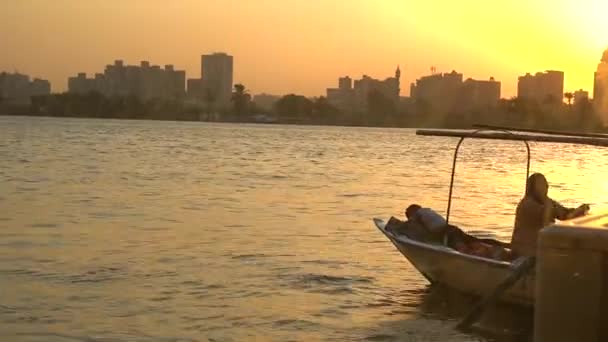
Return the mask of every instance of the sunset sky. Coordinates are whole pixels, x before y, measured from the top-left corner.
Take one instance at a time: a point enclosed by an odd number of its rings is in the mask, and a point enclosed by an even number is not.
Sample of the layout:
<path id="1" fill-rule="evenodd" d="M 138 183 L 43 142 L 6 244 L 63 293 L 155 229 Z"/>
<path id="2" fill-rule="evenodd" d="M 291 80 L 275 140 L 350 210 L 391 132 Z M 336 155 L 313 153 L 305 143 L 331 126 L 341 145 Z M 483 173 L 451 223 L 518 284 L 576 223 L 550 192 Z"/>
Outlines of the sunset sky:
<path id="1" fill-rule="evenodd" d="M 0 5 L 0 71 L 16 71 L 51 80 L 54 91 L 65 91 L 68 77 L 79 72 L 98 73 L 115 59 L 122 59 L 129 64 L 138 64 L 141 59 L 157 64 L 173 64 L 187 71 L 187 78 L 200 77 L 200 54 L 224 50 L 235 57 L 235 82 L 242 82 L 253 94 L 258 93 L 322 95 L 327 87 L 336 86 L 338 76 L 348 75 L 357 78 L 364 74 L 379 78 L 391 76 L 399 63 L 402 70 L 402 95 L 409 95 L 409 83 L 430 72 L 431 65 L 441 72 L 456 70 L 468 77 L 487 80 L 491 75 L 502 82 L 504 98 L 516 95 L 517 75 L 550 69 L 566 71 L 566 91 L 582 88 L 592 91 L 593 74 L 602 53 L 608 46 L 608 0 L 520 0 L 498 1 L 476 0 L 430 0 L 424 1 L 394 0 L 19 0 L 1 0 Z"/>

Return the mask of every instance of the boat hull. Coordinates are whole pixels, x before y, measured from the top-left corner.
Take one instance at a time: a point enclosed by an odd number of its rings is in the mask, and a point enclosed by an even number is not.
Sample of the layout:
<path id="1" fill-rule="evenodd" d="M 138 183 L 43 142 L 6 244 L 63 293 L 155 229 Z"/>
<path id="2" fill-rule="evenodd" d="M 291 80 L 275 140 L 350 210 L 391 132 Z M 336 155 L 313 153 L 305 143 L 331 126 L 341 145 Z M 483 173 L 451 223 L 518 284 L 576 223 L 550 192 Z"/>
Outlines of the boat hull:
<path id="1" fill-rule="evenodd" d="M 428 244 L 412 240 L 402 235 L 396 235 L 386 229 L 386 223 L 379 219 L 373 219 L 376 226 L 429 282 L 433 284 L 439 284 L 455 290 L 476 296 L 484 296 L 494 290 L 512 271 L 512 263 L 499 261 L 464 254 L 443 246 Z M 501 301 L 526 306 L 533 306 L 534 300 L 534 291 L 535 277 L 533 273 L 522 278 L 502 295 Z"/>

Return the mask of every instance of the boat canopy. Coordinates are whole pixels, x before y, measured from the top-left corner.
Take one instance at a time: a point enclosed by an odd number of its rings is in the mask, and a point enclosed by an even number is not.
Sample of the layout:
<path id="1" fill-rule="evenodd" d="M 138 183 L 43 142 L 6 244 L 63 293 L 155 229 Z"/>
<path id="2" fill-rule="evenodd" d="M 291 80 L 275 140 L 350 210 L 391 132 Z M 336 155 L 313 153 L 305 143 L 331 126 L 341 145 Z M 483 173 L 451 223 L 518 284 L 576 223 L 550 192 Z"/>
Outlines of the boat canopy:
<path id="1" fill-rule="evenodd" d="M 467 138 L 488 139 L 501 140 L 524 141 L 542 142 L 549 143 L 556 143 L 577 144 L 595 146 L 608 147 L 608 135 L 602 137 L 582 135 L 574 135 L 577 133 L 552 133 L 530 134 L 516 133 L 513 131 L 498 129 L 483 128 L 478 130 L 451 130 L 425 129 L 417 130 L 416 134 L 423 136 L 435 136 L 454 137 Z"/>
<path id="2" fill-rule="evenodd" d="M 525 143 L 527 154 L 526 179 L 526 187 L 529 176 L 530 168 L 530 148 L 528 142 L 561 143 L 608 147 L 608 135 L 599 133 L 579 133 L 528 129 L 482 125 L 473 125 L 478 129 L 474 130 L 451 130 L 429 129 L 421 129 L 416 131 L 416 135 L 427 136 L 456 137 L 460 138 L 454 153 L 451 178 L 449 192 L 448 204 L 446 214 L 446 222 L 449 223 L 450 213 L 457 159 L 460 146 L 465 138 L 500 140 L 521 141 Z"/>

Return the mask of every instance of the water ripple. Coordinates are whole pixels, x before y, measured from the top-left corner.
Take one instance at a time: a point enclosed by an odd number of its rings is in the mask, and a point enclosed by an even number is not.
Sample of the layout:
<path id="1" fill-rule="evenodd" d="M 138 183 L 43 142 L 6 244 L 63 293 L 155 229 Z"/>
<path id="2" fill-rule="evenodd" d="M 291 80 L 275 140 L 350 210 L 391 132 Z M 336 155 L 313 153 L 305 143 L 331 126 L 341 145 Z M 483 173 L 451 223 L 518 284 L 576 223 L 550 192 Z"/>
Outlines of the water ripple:
<path id="1" fill-rule="evenodd" d="M 446 207 L 454 139 L 417 137 L 412 130 L 330 127 L 313 127 L 114 120 L 96 120 L 0 117 L 0 206 L 0 323 L 3 335 L 0 340 L 47 341 L 170 341 L 319 340 L 352 341 L 373 340 L 468 341 L 481 338 L 460 335 L 443 322 L 471 304 L 455 305 L 429 291 L 427 282 L 371 224 L 371 217 L 403 216 L 404 207 L 414 202 L 443 212 Z M 525 155 L 519 144 L 480 141 L 462 146 L 450 218 L 463 229 L 480 236 L 509 240 L 514 209 L 523 191 L 525 179 Z M 570 206 L 589 201 L 597 208 L 607 206 L 606 151 L 593 148 L 534 144 L 532 169 L 546 174 L 552 186 L 550 195 Z"/>

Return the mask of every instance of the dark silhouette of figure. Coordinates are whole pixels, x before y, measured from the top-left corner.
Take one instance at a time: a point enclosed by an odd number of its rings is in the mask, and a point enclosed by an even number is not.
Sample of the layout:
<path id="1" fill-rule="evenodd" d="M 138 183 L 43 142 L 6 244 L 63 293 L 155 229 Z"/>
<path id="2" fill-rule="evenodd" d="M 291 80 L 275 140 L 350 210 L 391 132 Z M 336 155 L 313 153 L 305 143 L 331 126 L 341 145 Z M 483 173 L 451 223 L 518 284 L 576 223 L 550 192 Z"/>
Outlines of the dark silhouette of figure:
<path id="1" fill-rule="evenodd" d="M 558 220 L 566 220 L 571 219 L 585 215 L 590 209 L 589 205 L 584 204 L 575 209 L 565 207 L 548 197 L 548 192 L 549 186 L 545 176 L 539 173 L 535 173 L 529 177 L 524 198 L 519 202 L 516 211 L 514 230 L 511 244 L 513 252 L 521 256 L 535 256 L 539 230 Z"/>

